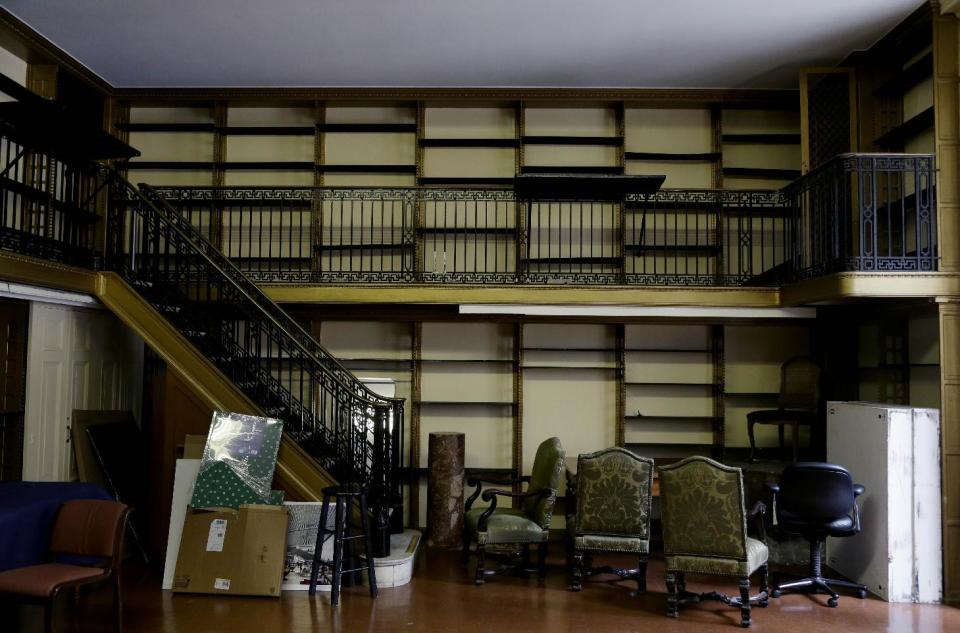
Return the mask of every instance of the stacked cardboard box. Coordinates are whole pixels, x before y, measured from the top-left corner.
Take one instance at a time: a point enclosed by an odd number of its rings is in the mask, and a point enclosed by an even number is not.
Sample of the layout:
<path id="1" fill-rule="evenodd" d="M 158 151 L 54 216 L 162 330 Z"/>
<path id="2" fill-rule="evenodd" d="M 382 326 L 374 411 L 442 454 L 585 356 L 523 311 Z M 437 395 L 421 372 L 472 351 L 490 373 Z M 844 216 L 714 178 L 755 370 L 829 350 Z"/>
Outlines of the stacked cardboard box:
<path id="1" fill-rule="evenodd" d="M 203 593 L 245 595 L 279 596 L 283 572 L 288 518 L 281 491 L 270 490 L 282 434 L 282 422 L 273 419 L 230 413 L 216 412 L 205 444 L 188 510 L 184 520 L 172 589 L 178 593 Z"/>

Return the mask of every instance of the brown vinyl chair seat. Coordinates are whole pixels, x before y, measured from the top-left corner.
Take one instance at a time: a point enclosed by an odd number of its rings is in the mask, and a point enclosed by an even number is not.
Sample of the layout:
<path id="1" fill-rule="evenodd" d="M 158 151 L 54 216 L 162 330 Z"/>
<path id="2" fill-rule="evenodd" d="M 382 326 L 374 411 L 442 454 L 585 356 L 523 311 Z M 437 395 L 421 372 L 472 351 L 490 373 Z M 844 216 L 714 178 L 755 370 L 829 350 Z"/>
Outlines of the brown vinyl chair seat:
<path id="1" fill-rule="evenodd" d="M 0 572 L 0 598 L 13 597 L 25 602 L 42 602 L 44 606 L 44 632 L 54 632 L 54 603 L 62 589 L 75 590 L 81 585 L 109 581 L 113 585 L 114 603 L 114 633 L 122 633 L 121 555 L 123 534 L 130 508 L 122 503 L 104 500 L 78 499 L 66 502 L 61 506 L 54 524 L 49 549 L 52 561 L 56 561 L 60 555 L 99 559 L 98 566 L 81 566 L 53 562 Z"/>
<path id="2" fill-rule="evenodd" d="M 0 573 L 0 594 L 14 594 L 25 595 L 37 598 L 46 598 L 52 596 L 56 589 L 64 586 L 81 584 L 98 581 L 108 576 L 106 570 L 88 567 L 57 563 L 50 563 L 8 570 Z"/>

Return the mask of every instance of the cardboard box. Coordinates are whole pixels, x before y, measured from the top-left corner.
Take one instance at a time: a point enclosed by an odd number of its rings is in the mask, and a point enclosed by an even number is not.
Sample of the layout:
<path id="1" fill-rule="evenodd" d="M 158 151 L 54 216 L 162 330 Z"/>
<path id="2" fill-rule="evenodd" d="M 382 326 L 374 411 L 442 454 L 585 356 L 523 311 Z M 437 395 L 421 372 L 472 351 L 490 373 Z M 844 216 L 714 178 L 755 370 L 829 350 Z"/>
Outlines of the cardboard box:
<path id="1" fill-rule="evenodd" d="M 261 505 L 242 505 L 239 510 L 227 509 L 193 509 L 188 512 L 184 524 L 173 584 L 173 592 L 279 597 L 283 577 L 288 520 L 288 511 L 284 506 Z"/>

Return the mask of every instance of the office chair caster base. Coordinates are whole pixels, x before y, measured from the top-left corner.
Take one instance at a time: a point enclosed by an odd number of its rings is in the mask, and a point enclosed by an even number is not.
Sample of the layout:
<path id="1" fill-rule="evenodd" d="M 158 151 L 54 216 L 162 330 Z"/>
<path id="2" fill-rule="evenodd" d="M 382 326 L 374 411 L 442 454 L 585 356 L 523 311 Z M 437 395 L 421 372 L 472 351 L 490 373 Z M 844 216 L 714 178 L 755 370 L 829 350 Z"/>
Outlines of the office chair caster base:
<path id="1" fill-rule="evenodd" d="M 827 605 L 832 608 L 836 608 L 838 605 L 838 599 L 832 597 L 827 600 Z"/>
<path id="2" fill-rule="evenodd" d="M 780 598 L 782 594 L 780 590 L 775 588 L 771 591 L 770 596 L 773 598 Z"/>

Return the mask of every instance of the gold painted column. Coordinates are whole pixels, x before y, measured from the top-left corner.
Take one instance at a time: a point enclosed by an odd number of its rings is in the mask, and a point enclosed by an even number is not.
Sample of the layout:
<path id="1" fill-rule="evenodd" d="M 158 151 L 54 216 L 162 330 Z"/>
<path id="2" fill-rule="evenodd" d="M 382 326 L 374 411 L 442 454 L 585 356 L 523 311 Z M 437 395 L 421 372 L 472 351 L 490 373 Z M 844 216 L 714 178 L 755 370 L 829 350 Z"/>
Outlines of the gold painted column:
<path id="1" fill-rule="evenodd" d="M 934 88 L 936 160 L 938 169 L 937 180 L 937 206 L 938 246 L 940 258 L 939 270 L 947 272 L 960 271 L 960 177 L 960 108 L 958 108 L 960 84 L 960 46 L 957 14 L 936 12 L 933 21 Z M 960 12 L 960 2 L 944 2 L 943 6 L 951 5 L 951 10 Z"/>
<path id="2" fill-rule="evenodd" d="M 960 0 L 946 0 L 934 5 L 933 34 L 935 129 L 937 173 L 937 194 L 939 269 L 946 272 L 960 271 L 960 18 Z M 940 306 L 941 395 L 944 601 L 960 603 L 960 296 L 938 298 Z"/>
<path id="3" fill-rule="evenodd" d="M 939 299 L 940 344 L 941 356 L 941 425 L 942 461 L 944 602 L 960 603 L 960 298 L 954 297 L 947 299 Z"/>

